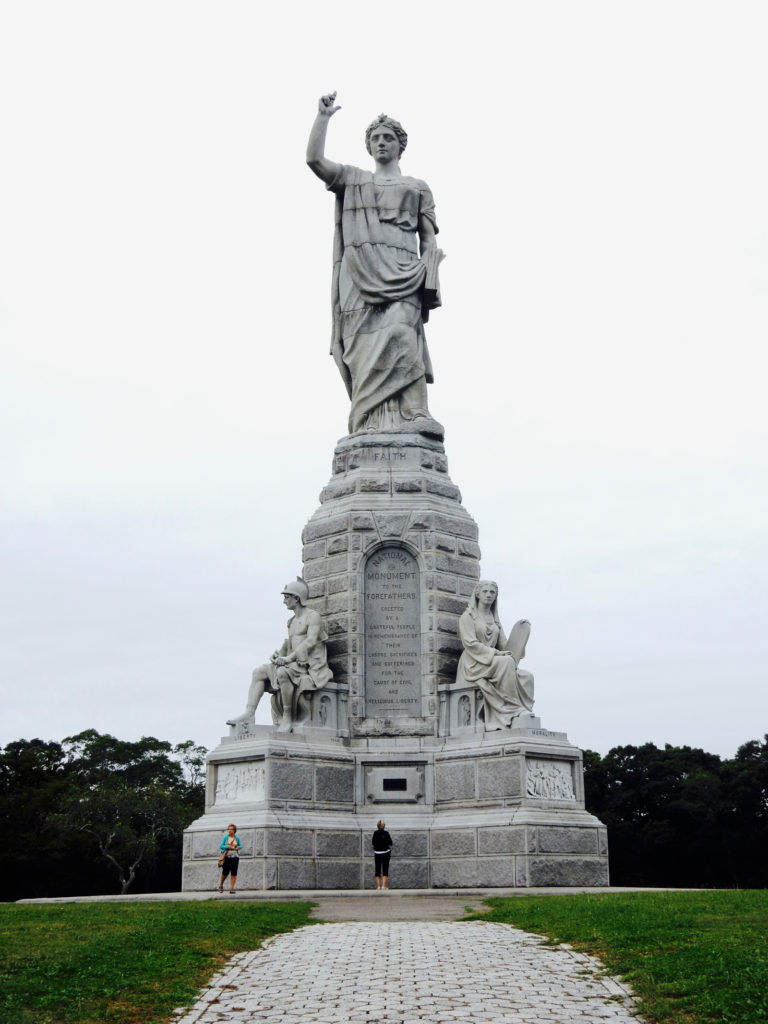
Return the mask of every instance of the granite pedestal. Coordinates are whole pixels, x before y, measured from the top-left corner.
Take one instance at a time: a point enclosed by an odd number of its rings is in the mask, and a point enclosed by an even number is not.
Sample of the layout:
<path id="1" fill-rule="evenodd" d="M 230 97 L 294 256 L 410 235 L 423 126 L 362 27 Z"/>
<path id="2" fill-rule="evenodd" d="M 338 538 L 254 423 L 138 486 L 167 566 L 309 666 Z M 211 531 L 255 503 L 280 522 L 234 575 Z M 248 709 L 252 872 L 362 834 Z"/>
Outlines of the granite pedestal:
<path id="1" fill-rule="evenodd" d="M 560 732 L 545 729 L 534 715 L 522 714 L 509 730 L 485 731 L 480 691 L 455 683 L 459 654 L 458 621 L 481 574 L 477 528 L 449 474 L 443 443 L 420 434 L 356 434 L 340 440 L 334 454 L 333 475 L 303 533 L 303 576 L 309 587 L 309 605 L 323 616 L 329 637 L 328 658 L 334 681 L 311 695 L 307 722 L 288 733 L 240 721 L 208 756 L 206 812 L 184 832 L 184 890 L 212 889 L 217 878 L 218 845 L 228 823 L 235 820 L 243 847 L 238 886 L 247 889 L 361 888 L 373 884 L 372 832 L 383 817 L 394 841 L 391 883 L 398 888 L 608 885 L 607 837 L 604 826 L 584 809 L 582 753 Z"/>

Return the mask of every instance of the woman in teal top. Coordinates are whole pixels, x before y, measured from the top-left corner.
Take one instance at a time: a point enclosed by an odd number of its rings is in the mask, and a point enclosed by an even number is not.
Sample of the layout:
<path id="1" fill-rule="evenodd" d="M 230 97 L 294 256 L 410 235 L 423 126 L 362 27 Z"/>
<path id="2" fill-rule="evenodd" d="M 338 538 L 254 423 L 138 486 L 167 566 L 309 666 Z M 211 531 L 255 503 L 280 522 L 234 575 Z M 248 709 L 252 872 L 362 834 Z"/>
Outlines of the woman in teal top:
<path id="1" fill-rule="evenodd" d="M 240 838 L 236 834 L 237 830 L 235 824 L 228 824 L 227 829 L 227 834 L 223 836 L 220 846 L 220 851 L 222 855 L 222 871 L 218 891 L 222 894 L 225 878 L 230 875 L 230 894 L 235 893 L 235 887 L 239 863 L 239 855 L 241 848 Z"/>

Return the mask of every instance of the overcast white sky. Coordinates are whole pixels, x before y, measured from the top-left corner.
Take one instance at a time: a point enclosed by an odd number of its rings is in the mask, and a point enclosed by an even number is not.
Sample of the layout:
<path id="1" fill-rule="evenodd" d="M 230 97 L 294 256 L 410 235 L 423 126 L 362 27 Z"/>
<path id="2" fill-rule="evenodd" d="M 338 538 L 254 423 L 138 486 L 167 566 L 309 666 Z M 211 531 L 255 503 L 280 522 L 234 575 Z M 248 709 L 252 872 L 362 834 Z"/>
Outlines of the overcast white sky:
<path id="1" fill-rule="evenodd" d="M 301 569 L 300 534 L 330 476 L 333 445 L 346 432 L 347 396 L 328 351 L 332 199 L 303 164 L 306 139 L 320 93 L 336 89 L 342 108 L 330 126 L 328 156 L 367 167 L 363 129 L 382 110 L 401 120 L 410 136 L 402 171 L 427 179 L 435 195 L 441 233 L 443 306 L 430 321 L 433 414 L 445 424 L 449 470 L 480 530 L 484 575 L 498 580 L 504 625 L 526 616 L 534 623 L 526 665 L 535 674 L 541 723 L 602 754 L 620 743 L 690 744 L 726 756 L 767 731 L 768 507 L 764 352 L 768 338 L 768 8 L 763 2 L 586 2 L 352 5 L 224 3 L 7 0 L 0 8 L 0 482 L 2 744 L 20 738 L 58 739 L 90 727 L 131 740 L 145 734 L 214 746 L 243 705 L 251 672 L 281 642 L 287 618 L 279 592 Z"/>

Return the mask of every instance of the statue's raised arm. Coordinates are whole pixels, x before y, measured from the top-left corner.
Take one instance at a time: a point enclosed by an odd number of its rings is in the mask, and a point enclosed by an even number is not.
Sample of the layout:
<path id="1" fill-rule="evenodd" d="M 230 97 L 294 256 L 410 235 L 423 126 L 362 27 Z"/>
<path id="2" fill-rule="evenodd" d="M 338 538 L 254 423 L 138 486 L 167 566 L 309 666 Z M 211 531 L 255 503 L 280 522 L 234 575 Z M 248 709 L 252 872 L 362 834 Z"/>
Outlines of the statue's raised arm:
<path id="1" fill-rule="evenodd" d="M 307 165 L 336 195 L 336 209 L 332 292 L 333 330 L 331 350 L 351 400 L 348 432 L 418 433 L 442 439 L 444 428 L 429 415 L 426 386 L 434 379 L 424 329 L 430 310 L 440 306 L 438 268 L 444 254 L 436 245 L 437 225 L 433 196 L 425 181 L 403 175 L 398 164 L 409 140 L 401 124 L 383 113 L 366 130 L 365 145 L 374 162 L 373 171 L 333 162 L 324 155 L 328 121 L 339 109 L 334 91 L 321 97 L 307 147 Z"/>
<path id="2" fill-rule="evenodd" d="M 306 161 L 311 170 L 327 184 L 331 183 L 341 170 L 340 165 L 328 160 L 325 156 L 325 143 L 328 124 L 332 116 L 341 108 L 335 104 L 336 92 L 321 96 L 318 102 L 318 113 L 311 129 L 307 147 Z"/>

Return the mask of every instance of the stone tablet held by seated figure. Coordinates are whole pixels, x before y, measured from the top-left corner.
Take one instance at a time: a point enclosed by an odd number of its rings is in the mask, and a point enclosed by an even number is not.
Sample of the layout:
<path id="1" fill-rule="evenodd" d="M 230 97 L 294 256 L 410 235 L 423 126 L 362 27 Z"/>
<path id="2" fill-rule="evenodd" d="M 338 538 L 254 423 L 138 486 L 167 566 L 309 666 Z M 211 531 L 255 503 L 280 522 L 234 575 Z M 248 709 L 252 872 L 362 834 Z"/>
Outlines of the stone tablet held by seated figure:
<path id="1" fill-rule="evenodd" d="M 532 674 L 517 667 L 523 657 L 530 632 L 530 622 L 522 619 L 516 623 L 507 639 L 501 626 L 497 609 L 498 589 L 496 582 L 485 580 L 477 583 L 467 608 L 459 619 L 459 633 L 463 649 L 457 671 L 457 684 L 477 687 L 482 692 L 485 729 L 489 731 L 510 727 L 518 716 L 531 714 L 534 701 L 534 680 Z"/>
<path id="2" fill-rule="evenodd" d="M 320 614 L 306 606 L 309 590 L 305 581 L 298 577 L 294 582 L 287 584 L 282 591 L 285 606 L 294 614 L 288 623 L 288 635 L 279 649 L 273 653 L 269 662 L 254 670 L 249 690 L 245 712 L 236 718 L 228 720 L 227 725 L 236 726 L 253 723 L 257 705 L 265 692 L 272 694 L 272 717 L 280 732 L 288 732 L 310 720 L 306 695 L 325 686 L 333 677 L 327 662 L 327 645 L 328 636 Z"/>
<path id="3" fill-rule="evenodd" d="M 430 310 L 440 305 L 438 267 L 445 255 L 436 245 L 437 226 L 433 196 L 425 181 L 401 174 L 399 162 L 408 138 L 400 123 L 382 114 L 368 127 L 364 142 L 376 165 L 372 171 L 335 163 L 325 157 L 325 141 L 329 119 L 341 108 L 335 105 L 336 92 L 321 97 L 307 147 L 307 164 L 336 196 L 333 279 L 332 283 L 333 333 L 331 351 L 345 383 L 351 402 L 348 430 L 351 434 L 363 430 L 418 433 L 442 439 L 443 427 L 428 414 L 427 383 L 434 379 L 424 329 Z"/>

